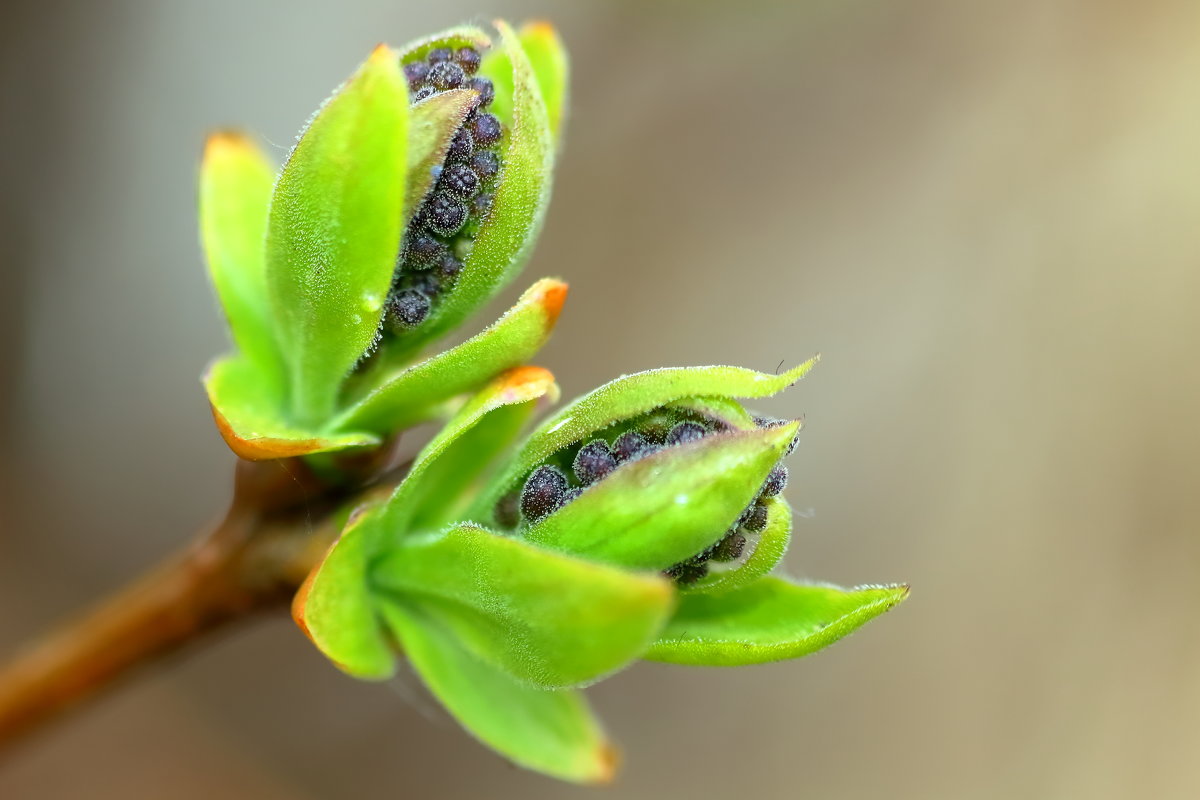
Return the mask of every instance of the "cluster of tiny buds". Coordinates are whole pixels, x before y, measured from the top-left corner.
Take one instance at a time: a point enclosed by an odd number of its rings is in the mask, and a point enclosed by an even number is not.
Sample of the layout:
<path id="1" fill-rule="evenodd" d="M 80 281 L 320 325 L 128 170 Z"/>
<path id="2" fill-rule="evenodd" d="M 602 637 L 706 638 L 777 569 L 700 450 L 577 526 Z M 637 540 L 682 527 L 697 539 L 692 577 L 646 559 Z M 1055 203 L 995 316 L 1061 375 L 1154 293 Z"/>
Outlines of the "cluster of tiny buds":
<path id="1" fill-rule="evenodd" d="M 622 464 L 645 456 L 662 449 L 698 440 L 714 432 L 727 429 L 725 424 L 717 421 L 688 419 L 666 424 L 659 420 L 652 419 L 639 429 L 625 431 L 610 442 L 604 438 L 596 438 L 579 447 L 570 461 L 570 470 L 548 463 L 535 468 L 527 477 L 519 493 L 512 493 L 501 500 L 497 507 L 497 520 L 506 527 L 516 527 L 521 520 L 532 524 L 556 511 L 580 495 L 584 489 L 602 479 Z M 681 585 L 694 582 L 708 574 L 709 562 L 731 562 L 741 557 L 747 544 L 747 536 L 763 532 L 769 522 L 766 501 L 780 494 L 789 480 L 786 466 L 778 464 L 771 470 L 754 500 L 750 503 L 724 537 L 701 553 L 667 569 L 663 573 Z M 760 428 L 782 424 L 782 420 L 755 418 Z"/>
<path id="2" fill-rule="evenodd" d="M 429 317 L 440 295 L 452 287 L 464 267 L 459 257 L 469 247 L 479 223 L 491 208 L 494 196 L 492 188 L 501 167 L 500 156 L 494 147 L 504 134 L 500 119 L 485 110 L 494 100 L 494 86 L 489 79 L 475 75 L 483 57 L 474 47 L 430 49 L 425 59 L 403 65 L 412 102 L 419 102 L 439 92 L 462 88 L 476 90 L 480 100 L 450 142 L 444 163 L 434 168 L 436 184 L 406 231 L 387 306 L 387 318 L 393 330 L 400 332 L 417 327 Z"/>

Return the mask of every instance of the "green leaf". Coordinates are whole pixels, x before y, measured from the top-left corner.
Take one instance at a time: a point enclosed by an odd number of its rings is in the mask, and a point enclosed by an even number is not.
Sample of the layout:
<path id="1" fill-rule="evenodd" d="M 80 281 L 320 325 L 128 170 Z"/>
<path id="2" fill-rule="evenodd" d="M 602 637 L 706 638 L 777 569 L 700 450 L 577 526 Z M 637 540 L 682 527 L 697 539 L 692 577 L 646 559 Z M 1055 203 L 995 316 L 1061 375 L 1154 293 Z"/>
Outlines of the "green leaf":
<path id="1" fill-rule="evenodd" d="M 621 377 L 575 400 L 543 423 L 532 433 L 477 507 L 481 513 L 492 507 L 516 481 L 557 451 L 587 438 L 594 432 L 609 425 L 687 398 L 759 398 L 771 396 L 797 382 L 816 364 L 816 357 L 782 374 L 774 375 L 729 366 L 656 369 Z"/>
<path id="2" fill-rule="evenodd" d="M 355 677 L 376 680 L 388 679 L 394 672 L 395 653 L 376 614 L 367 579 L 367 538 L 360 533 L 365 516 L 361 515 L 348 523 L 341 536 L 318 566 L 312 572 L 294 599 L 292 610 L 294 620 L 324 655 L 342 670 Z"/>
<path id="3" fill-rule="evenodd" d="M 219 132 L 210 136 L 206 144 L 200 172 L 199 212 L 201 236 L 213 284 L 224 310 L 236 347 L 264 373 L 263 380 L 282 386 L 282 361 L 274 335 L 267 292 L 264 250 L 268 206 L 274 181 L 274 169 L 256 145 L 241 133 Z"/>
<path id="4" fill-rule="evenodd" d="M 299 423 L 321 425 L 331 413 L 343 379 L 375 339 L 401 240 L 407 163 L 408 93 L 395 53 L 381 45 L 361 68 L 318 112 L 294 149 L 276 185 L 269 215 L 267 241 L 267 276 L 276 322 L 292 378 L 292 409 Z"/>
<path id="5" fill-rule="evenodd" d="M 737 562 L 725 564 L 714 561 L 709 563 L 709 573 L 704 577 L 684 587 L 683 591 L 690 593 L 697 592 L 723 593 L 745 587 L 771 572 L 782 560 L 789 544 L 792 528 L 792 515 L 790 507 L 782 498 L 776 497 L 764 501 L 768 509 L 767 527 L 758 534 L 747 533 L 747 552 Z"/>
<path id="6" fill-rule="evenodd" d="M 472 390 L 501 371 L 526 362 L 544 345 L 555 325 L 567 293 L 567 284 L 551 279 L 542 279 L 526 291 L 514 306 L 490 327 L 462 344 L 400 371 L 347 410 L 333 426 L 338 429 L 363 430 L 384 433 L 405 428 L 431 417 L 433 410 L 450 397 Z"/>
<path id="7" fill-rule="evenodd" d="M 553 25 L 544 21 L 528 22 L 520 28 L 520 40 L 533 69 L 548 113 L 552 134 L 558 140 L 567 102 L 567 92 L 569 76 L 569 66 L 565 49 Z"/>
<path id="8" fill-rule="evenodd" d="M 432 187 L 436 178 L 435 167 L 443 164 L 451 141 L 467 116 L 478 105 L 478 94 L 471 90 L 457 89 L 437 93 L 413 105 L 410 112 L 408 156 L 408 174 L 404 208 L 406 222 L 412 219 Z"/>
<path id="9" fill-rule="evenodd" d="M 376 590 L 395 599 L 418 597 L 431 616 L 441 620 L 482 659 L 523 681 L 545 688 L 562 688 L 586 685 L 625 666 L 637 658 L 656 637 L 673 610 L 675 594 L 669 582 L 658 574 L 639 574 L 566 556 L 466 523 L 435 534 L 415 534 L 401 540 L 371 566 L 371 581 Z"/>
<path id="10" fill-rule="evenodd" d="M 438 492 L 436 481 L 442 474 L 434 468 L 438 461 L 457 440 L 481 422 L 488 414 L 507 406 L 529 404 L 548 394 L 557 396 L 557 387 L 550 372 L 540 367 L 527 366 L 512 369 L 498 376 L 463 405 L 455 415 L 419 453 L 405 479 L 396 489 L 384 505 L 382 512 L 383 520 L 380 527 L 391 538 L 397 538 L 410 528 L 415 515 L 421 513 L 423 501 Z"/>
<path id="11" fill-rule="evenodd" d="M 384 605 L 384 616 L 397 635 L 413 667 L 429 689 L 474 737 L 520 766 L 561 779 L 581 783 L 608 783 L 615 772 L 616 756 L 580 692 L 572 690 L 540 690 L 520 683 L 467 652 L 450 632 L 412 606 Z"/>
<path id="12" fill-rule="evenodd" d="M 381 441 L 372 434 L 361 432 L 330 434 L 293 425 L 285 421 L 280 397 L 270 375 L 243 355 L 221 358 L 210 366 L 204 380 L 217 428 L 232 451 L 241 458 L 254 461 L 293 457 L 378 445 Z"/>
<path id="13" fill-rule="evenodd" d="M 679 609 L 666 630 L 645 657 L 651 660 L 693 665 L 730 666 L 769 662 L 799 657 L 820 650 L 906 599 L 909 590 L 907 586 L 870 586 L 847 590 L 831 586 L 794 583 L 781 578 L 768 577 L 738 591 L 722 594 L 690 594 L 683 597 Z"/>
<path id="14" fill-rule="evenodd" d="M 770 470 L 783 455 L 799 427 L 799 422 L 757 430 L 715 434 L 693 442 L 664 449 L 622 465 L 568 504 L 526 529 L 523 535 L 533 542 L 580 557 L 634 569 L 663 569 L 698 553 L 718 540 L 752 501 Z"/>
<path id="15" fill-rule="evenodd" d="M 428 341 L 455 327 L 519 272 L 532 250 L 549 199 L 554 150 L 546 109 L 531 66 L 515 34 L 505 22 L 497 21 L 501 48 L 507 53 L 512 66 L 513 102 L 509 117 L 501 117 L 506 127 L 500 148 L 502 167 L 491 210 L 481 224 L 470 251 L 463 260 L 464 267 L 458 281 L 426 322 L 405 340 L 408 347 Z"/>
<path id="16" fill-rule="evenodd" d="M 462 519 L 474 484 L 500 454 L 512 445 L 539 405 L 537 400 L 505 406 L 492 410 L 474 426 L 461 433 L 427 468 L 422 481 L 426 487 L 419 496 L 409 496 L 411 526 L 415 530 L 437 530 L 456 520 Z"/>

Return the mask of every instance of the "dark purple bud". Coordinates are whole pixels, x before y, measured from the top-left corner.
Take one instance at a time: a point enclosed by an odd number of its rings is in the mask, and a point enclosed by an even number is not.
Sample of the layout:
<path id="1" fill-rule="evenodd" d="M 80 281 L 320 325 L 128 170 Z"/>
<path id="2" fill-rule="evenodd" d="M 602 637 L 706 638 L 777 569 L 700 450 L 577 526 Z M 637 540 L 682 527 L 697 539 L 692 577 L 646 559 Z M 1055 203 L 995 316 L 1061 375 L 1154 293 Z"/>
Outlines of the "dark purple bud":
<path id="1" fill-rule="evenodd" d="M 458 49 L 454 56 L 455 60 L 467 74 L 474 74 L 479 68 L 481 61 L 481 54 L 475 48 L 469 47 L 463 47 Z"/>
<path id="2" fill-rule="evenodd" d="M 403 70 L 409 84 L 411 90 L 416 91 L 425 83 L 430 67 L 426 62 L 414 62 L 404 65 Z"/>
<path id="3" fill-rule="evenodd" d="M 520 509 L 527 520 L 536 521 L 548 515 L 563 505 L 568 487 L 567 478 L 555 467 L 544 465 L 533 471 L 525 482 L 520 498 Z"/>
<path id="4" fill-rule="evenodd" d="M 484 108 L 491 104 L 495 96 L 495 91 L 493 82 L 489 79 L 482 77 L 474 77 L 468 81 L 467 88 L 473 89 L 479 93 L 479 107 Z"/>
<path id="5" fill-rule="evenodd" d="M 729 531 L 712 549 L 709 556 L 711 560 L 719 562 L 729 562 L 741 557 L 745 549 L 747 541 L 746 537 L 736 531 Z"/>
<path id="6" fill-rule="evenodd" d="M 786 466 L 780 465 L 771 470 L 766 479 L 760 492 L 760 497 L 773 497 L 779 495 L 787 486 L 789 474 Z"/>
<path id="7" fill-rule="evenodd" d="M 490 193 L 483 193 L 474 198 L 472 205 L 472 211 L 478 217 L 485 217 L 491 209 L 494 199 L 494 195 Z"/>
<path id="8" fill-rule="evenodd" d="M 438 276 L 432 271 L 425 271 L 413 275 L 411 278 L 411 288 L 415 289 L 428 297 L 432 301 L 441 291 L 441 282 Z"/>
<path id="9" fill-rule="evenodd" d="M 429 70 L 427 80 L 436 90 L 446 90 L 460 88 L 466 79 L 463 69 L 459 65 L 449 62 L 441 62 L 433 65 Z"/>
<path id="10" fill-rule="evenodd" d="M 447 151 L 447 161 L 458 162 L 466 162 L 470 160 L 474 151 L 474 139 L 470 131 L 464 127 L 457 132 L 451 141 Z"/>
<path id="11" fill-rule="evenodd" d="M 515 528 L 519 521 L 519 507 L 520 493 L 514 490 L 501 498 L 496 507 L 495 516 L 498 522 L 502 527 L 509 528 Z"/>
<path id="12" fill-rule="evenodd" d="M 746 510 L 743 515 L 741 521 L 742 527 L 752 532 L 761 532 L 766 528 L 768 520 L 768 510 L 767 506 L 761 503 L 755 503 Z"/>
<path id="13" fill-rule="evenodd" d="M 579 482 L 585 486 L 589 485 L 603 478 L 616 468 L 617 461 L 607 442 L 597 439 L 583 446 L 577 453 L 573 463 L 573 471 Z"/>
<path id="14" fill-rule="evenodd" d="M 500 121 L 494 114 L 482 113 L 474 116 L 470 124 L 476 142 L 481 146 L 488 146 L 499 141 L 502 134 L 502 127 Z"/>
<path id="15" fill-rule="evenodd" d="M 435 90 L 433 87 L 426 85 L 417 90 L 413 97 L 413 102 L 419 102 L 424 100 L 435 94 Z"/>
<path id="16" fill-rule="evenodd" d="M 754 416 L 753 419 L 756 425 L 760 428 L 775 427 L 787 424 L 787 420 L 770 417 L 760 416 Z M 796 435 L 791 441 L 788 448 L 785 452 L 785 456 L 790 455 L 794 452 L 798 443 L 799 435 L 798 431 Z"/>
<path id="17" fill-rule="evenodd" d="M 613 453 L 618 463 L 636 459 L 648 454 L 653 451 L 654 447 L 648 439 L 637 432 L 629 431 L 618 437 L 613 446 Z"/>
<path id="18" fill-rule="evenodd" d="M 462 199 L 470 199 L 478 193 L 480 188 L 480 179 L 469 166 L 459 163 L 454 163 L 446 167 L 441 176 L 441 187 Z"/>
<path id="19" fill-rule="evenodd" d="M 670 446 L 677 445 L 699 440 L 705 436 L 708 432 L 706 428 L 698 423 L 690 421 L 684 421 L 673 426 L 666 436 L 665 441 L 665 445 Z"/>
<path id="20" fill-rule="evenodd" d="M 677 584 L 684 585 L 694 583 L 708 574 L 708 565 L 699 559 L 691 559 L 672 566 L 664 571 L 664 575 L 674 580 Z"/>
<path id="21" fill-rule="evenodd" d="M 394 294 L 389 303 L 389 311 L 391 316 L 399 326 L 411 328 L 417 326 L 427 318 L 431 309 L 431 304 L 429 298 L 421 292 L 414 289 L 407 289 Z"/>
<path id="22" fill-rule="evenodd" d="M 405 256 L 405 264 L 409 267 L 416 270 L 423 270 L 428 269 L 439 263 L 449 253 L 446 245 L 427 233 L 421 232 L 415 232 L 410 238 L 407 244 Z"/>
<path id="23" fill-rule="evenodd" d="M 427 202 L 423 212 L 424 220 L 431 230 L 435 233 L 442 236 L 451 236 L 458 232 L 466 221 L 468 212 L 466 205 L 446 192 L 436 192 Z"/>
<path id="24" fill-rule="evenodd" d="M 471 163 L 473 169 L 481 179 L 486 180 L 493 178 L 498 173 L 500 166 L 499 156 L 493 151 L 487 150 L 483 150 L 474 154 Z"/>
<path id="25" fill-rule="evenodd" d="M 453 54 L 451 48 L 437 48 L 430 51 L 426 57 L 430 64 L 435 64 L 447 62 L 451 60 Z"/>
<path id="26" fill-rule="evenodd" d="M 442 259 L 438 267 L 438 273 L 444 282 L 454 282 L 463 269 L 463 263 L 450 253 L 447 253 Z"/>

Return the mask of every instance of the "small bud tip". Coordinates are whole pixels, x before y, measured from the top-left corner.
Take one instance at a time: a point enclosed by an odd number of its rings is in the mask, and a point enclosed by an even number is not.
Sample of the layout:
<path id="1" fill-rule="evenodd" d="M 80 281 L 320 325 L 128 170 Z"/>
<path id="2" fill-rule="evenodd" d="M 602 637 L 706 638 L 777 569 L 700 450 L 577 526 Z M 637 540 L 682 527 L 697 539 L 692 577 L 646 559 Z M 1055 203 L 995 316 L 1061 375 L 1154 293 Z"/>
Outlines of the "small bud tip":
<path id="1" fill-rule="evenodd" d="M 546 326 L 547 330 L 554 327 L 560 315 L 567 296 L 569 287 L 567 283 L 552 279 L 546 279 L 542 286 L 538 300 L 546 316 Z"/>

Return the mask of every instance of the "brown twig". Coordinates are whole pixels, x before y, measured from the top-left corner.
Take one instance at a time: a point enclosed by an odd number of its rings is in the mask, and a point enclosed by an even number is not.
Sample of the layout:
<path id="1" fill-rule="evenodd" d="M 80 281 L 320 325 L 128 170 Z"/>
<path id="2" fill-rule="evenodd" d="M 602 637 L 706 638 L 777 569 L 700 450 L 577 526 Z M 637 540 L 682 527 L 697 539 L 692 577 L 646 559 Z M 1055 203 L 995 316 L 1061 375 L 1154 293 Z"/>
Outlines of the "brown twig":
<path id="1" fill-rule="evenodd" d="M 323 485 L 298 462 L 239 463 L 232 505 L 222 521 L 188 549 L 74 621 L 32 644 L 0 669 L 0 749 L 137 670 L 228 623 L 268 609 L 282 609 L 336 535 L 330 512 L 347 502 L 347 493 Z"/>

